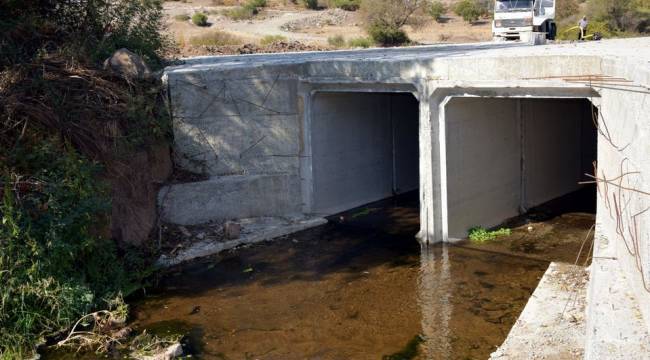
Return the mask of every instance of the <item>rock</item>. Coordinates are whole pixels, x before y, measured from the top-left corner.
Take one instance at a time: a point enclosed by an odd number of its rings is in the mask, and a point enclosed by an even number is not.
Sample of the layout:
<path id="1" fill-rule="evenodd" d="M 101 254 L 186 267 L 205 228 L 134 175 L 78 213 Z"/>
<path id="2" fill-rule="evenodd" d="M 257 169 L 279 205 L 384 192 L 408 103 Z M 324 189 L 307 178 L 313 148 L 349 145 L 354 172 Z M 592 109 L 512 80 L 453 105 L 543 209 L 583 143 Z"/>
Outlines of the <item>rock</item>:
<path id="1" fill-rule="evenodd" d="M 192 236 L 188 229 L 183 226 L 179 226 L 178 229 L 182 234 L 184 236 L 188 238 Z"/>
<path id="2" fill-rule="evenodd" d="M 157 354 L 149 356 L 145 356 L 140 359 L 144 360 L 172 360 L 181 357 L 183 354 L 183 349 L 181 343 L 176 343 L 164 349 Z"/>
<path id="3" fill-rule="evenodd" d="M 224 224 L 224 235 L 226 239 L 231 240 L 237 239 L 240 237 L 241 229 L 241 225 L 238 223 L 230 221 L 229 221 Z"/>
<path id="4" fill-rule="evenodd" d="M 104 61 L 104 69 L 113 71 L 120 74 L 126 78 L 133 79 L 147 79 L 151 77 L 151 71 L 141 57 L 125 48 L 123 48 L 118 50 L 109 58 Z"/>

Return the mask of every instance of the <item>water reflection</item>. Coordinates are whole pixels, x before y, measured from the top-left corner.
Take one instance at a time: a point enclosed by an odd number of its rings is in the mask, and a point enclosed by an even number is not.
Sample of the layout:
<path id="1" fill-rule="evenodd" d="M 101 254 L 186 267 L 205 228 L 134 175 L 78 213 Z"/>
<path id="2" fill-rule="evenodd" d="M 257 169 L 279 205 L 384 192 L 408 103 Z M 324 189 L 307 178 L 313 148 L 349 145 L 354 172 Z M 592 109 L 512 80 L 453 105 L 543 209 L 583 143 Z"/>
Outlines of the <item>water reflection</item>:
<path id="1" fill-rule="evenodd" d="M 448 249 L 447 246 L 433 246 L 421 243 L 420 260 L 420 271 L 418 279 L 418 301 L 422 315 L 422 331 L 423 339 L 422 348 L 423 356 L 427 359 L 451 359 L 450 329 L 449 324 L 452 313 L 452 307 L 449 296 L 453 293 Z"/>

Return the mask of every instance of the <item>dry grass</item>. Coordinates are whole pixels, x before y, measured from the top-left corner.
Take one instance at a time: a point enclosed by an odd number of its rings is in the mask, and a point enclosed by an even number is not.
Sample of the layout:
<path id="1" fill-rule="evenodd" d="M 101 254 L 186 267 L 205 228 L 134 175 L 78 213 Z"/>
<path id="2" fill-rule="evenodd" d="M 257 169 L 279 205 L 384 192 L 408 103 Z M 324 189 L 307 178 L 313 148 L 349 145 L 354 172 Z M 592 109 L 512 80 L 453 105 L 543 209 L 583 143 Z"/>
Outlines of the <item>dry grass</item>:
<path id="1" fill-rule="evenodd" d="M 214 46 L 235 45 L 239 45 L 243 43 L 241 39 L 231 34 L 222 31 L 216 30 L 200 35 L 194 36 L 189 39 L 189 43 L 194 46 Z"/>

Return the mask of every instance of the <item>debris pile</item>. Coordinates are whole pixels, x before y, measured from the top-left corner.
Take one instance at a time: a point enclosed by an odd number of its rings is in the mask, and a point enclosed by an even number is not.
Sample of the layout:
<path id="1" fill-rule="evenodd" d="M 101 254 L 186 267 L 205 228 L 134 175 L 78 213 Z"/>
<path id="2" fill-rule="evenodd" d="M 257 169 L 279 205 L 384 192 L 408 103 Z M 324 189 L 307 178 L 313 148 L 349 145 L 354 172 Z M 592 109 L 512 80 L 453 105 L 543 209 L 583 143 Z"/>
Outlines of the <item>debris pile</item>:
<path id="1" fill-rule="evenodd" d="M 337 8 L 320 12 L 316 15 L 302 19 L 295 20 L 288 22 L 281 26 L 281 29 L 285 31 L 295 32 L 306 29 L 313 28 L 321 28 L 327 26 L 355 25 L 354 13 Z"/>
<path id="2" fill-rule="evenodd" d="M 186 57 L 208 55 L 240 55 L 245 54 L 268 53 L 302 52 L 305 51 L 325 51 L 330 49 L 326 47 L 307 44 L 297 41 L 278 41 L 267 45 L 263 46 L 250 43 L 242 45 L 208 46 L 197 46 L 187 47 L 182 50 L 182 55 Z"/>

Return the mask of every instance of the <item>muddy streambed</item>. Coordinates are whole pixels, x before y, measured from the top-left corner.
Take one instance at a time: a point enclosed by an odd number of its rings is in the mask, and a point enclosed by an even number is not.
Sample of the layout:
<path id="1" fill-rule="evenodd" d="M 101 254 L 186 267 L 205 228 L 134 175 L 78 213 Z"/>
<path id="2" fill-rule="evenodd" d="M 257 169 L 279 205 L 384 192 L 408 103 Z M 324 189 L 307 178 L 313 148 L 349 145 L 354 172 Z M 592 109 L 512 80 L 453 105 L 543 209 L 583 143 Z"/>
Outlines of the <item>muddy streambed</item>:
<path id="1" fill-rule="evenodd" d="M 133 328 L 161 334 L 182 333 L 194 358 L 217 359 L 486 359 L 504 340 L 551 260 L 574 262 L 577 249 L 593 223 L 593 214 L 568 213 L 513 223 L 513 235 L 488 244 L 473 244 L 466 241 L 457 244 L 423 247 L 413 238 L 419 227 L 417 200 L 409 197 L 362 207 L 336 217 L 328 224 L 270 242 L 231 251 L 171 270 L 156 288 L 133 305 Z"/>

